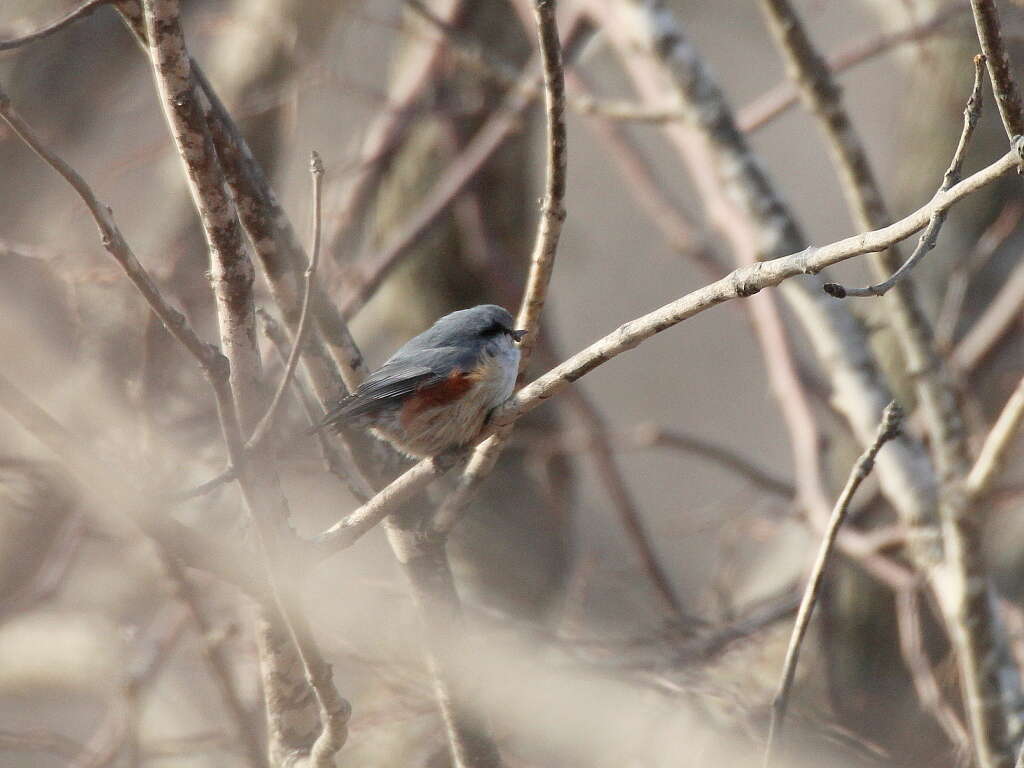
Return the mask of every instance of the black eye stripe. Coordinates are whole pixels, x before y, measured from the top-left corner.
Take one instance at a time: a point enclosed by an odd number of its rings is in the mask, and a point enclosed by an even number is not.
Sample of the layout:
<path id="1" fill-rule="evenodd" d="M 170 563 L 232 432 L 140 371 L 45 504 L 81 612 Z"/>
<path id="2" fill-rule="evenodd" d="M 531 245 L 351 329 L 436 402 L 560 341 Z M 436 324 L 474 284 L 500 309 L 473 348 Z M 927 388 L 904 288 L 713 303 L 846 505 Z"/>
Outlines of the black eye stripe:
<path id="1" fill-rule="evenodd" d="M 488 337 L 495 336 L 501 333 L 507 333 L 509 329 L 499 323 L 495 323 L 481 331 L 481 336 Z"/>

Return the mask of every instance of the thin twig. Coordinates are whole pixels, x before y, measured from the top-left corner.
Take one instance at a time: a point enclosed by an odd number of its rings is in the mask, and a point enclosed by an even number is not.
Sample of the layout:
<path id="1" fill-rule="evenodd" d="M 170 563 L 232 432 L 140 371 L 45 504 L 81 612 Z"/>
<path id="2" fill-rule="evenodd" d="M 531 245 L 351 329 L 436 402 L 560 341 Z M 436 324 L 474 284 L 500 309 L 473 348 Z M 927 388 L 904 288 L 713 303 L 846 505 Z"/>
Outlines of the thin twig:
<path id="1" fill-rule="evenodd" d="M 893 401 L 885 410 L 874 441 L 856 462 L 844 488 L 836 502 L 826 533 L 822 541 L 808 580 L 787 651 L 779 690 L 773 701 L 770 728 L 764 758 L 764 767 L 770 766 L 774 745 L 781 737 L 789 696 L 794 680 L 800 648 L 808 627 L 823 581 L 824 571 L 832 551 L 835 540 L 856 490 L 872 470 L 876 456 L 884 444 L 897 436 L 901 428 L 902 412 Z"/>
<path id="2" fill-rule="evenodd" d="M 961 0 L 955 0 L 938 9 L 930 16 L 899 31 L 871 36 L 844 46 L 827 58 L 828 67 L 835 75 L 869 61 L 901 44 L 918 41 L 936 32 L 952 20 L 969 11 L 968 6 Z M 800 94 L 792 82 L 784 82 L 770 89 L 737 113 L 737 123 L 744 132 L 751 133 L 760 129 L 798 103 Z"/>
<path id="3" fill-rule="evenodd" d="M 1008 400 L 985 440 L 978 457 L 966 479 L 965 490 L 972 496 L 977 496 L 986 492 L 999 473 L 1024 418 L 1024 378 L 1022 378 Z"/>
<path id="4" fill-rule="evenodd" d="M 880 283 L 860 288 L 847 288 L 837 283 L 826 283 L 824 287 L 825 292 L 836 298 L 875 296 L 882 296 L 908 275 L 914 267 L 935 245 L 946 216 L 945 211 L 935 215 L 922 234 L 915 249 L 909 258 L 887 279 Z M 971 94 L 963 112 L 963 128 L 952 160 L 944 176 L 940 191 L 946 191 L 962 179 L 962 168 L 967 148 L 979 119 L 982 106 L 982 92 L 985 58 L 982 54 L 974 57 L 975 72 L 974 83 Z"/>
<path id="5" fill-rule="evenodd" d="M 1022 310 L 1024 310 L 1024 261 L 1018 264 L 1004 281 L 998 292 L 978 319 L 955 347 L 952 354 L 952 362 L 956 369 L 965 374 L 973 372 L 993 349 L 1002 337 L 1021 321 Z"/>
<path id="6" fill-rule="evenodd" d="M 234 480 L 238 477 L 237 468 L 229 466 L 213 477 L 195 486 L 182 490 L 169 492 L 162 495 L 163 500 L 173 503 L 180 503 L 205 495 Z"/>
<path id="7" fill-rule="evenodd" d="M 310 317 L 310 302 L 314 277 L 319 263 L 321 231 L 323 163 L 318 153 L 314 151 L 311 153 L 310 168 L 313 184 L 313 228 L 311 256 L 304 274 L 304 286 L 299 320 L 282 378 L 266 412 L 247 442 L 247 446 L 259 444 L 266 434 L 271 430 L 284 396 L 295 373 L 305 339 Z"/>
<path id="8" fill-rule="evenodd" d="M 974 276 L 992 257 L 1014 232 L 1024 215 L 1024 205 L 1018 199 L 1007 203 L 996 218 L 988 225 L 976 242 L 969 257 L 958 262 L 951 271 L 935 325 L 936 346 L 946 351 L 952 347 L 968 289 Z M 998 295 L 982 316 L 987 315 L 998 300 Z"/>
<path id="9" fill-rule="evenodd" d="M 336 444 L 323 430 L 319 430 L 314 435 L 325 464 L 326 469 L 347 484 L 354 497 L 364 501 L 370 497 L 364 496 L 363 487 L 352 481 L 347 467 L 354 466 L 353 462 L 343 463 Z M 261 307 L 257 307 L 257 317 L 264 335 L 270 340 L 283 365 L 287 359 L 289 352 L 288 340 L 284 330 L 270 314 Z M 308 391 L 301 377 L 295 375 L 292 382 L 305 414 L 308 426 L 312 427 L 318 424 L 322 418 L 323 409 L 319 410 L 312 393 Z M 343 447 L 348 447 L 344 441 L 339 441 Z M 370 487 L 368 480 L 365 487 Z"/>
<path id="10" fill-rule="evenodd" d="M 88 208 L 99 230 L 103 246 L 118 263 L 166 328 L 194 357 L 209 378 L 226 380 L 227 372 L 226 361 L 216 348 L 202 341 L 188 324 L 184 316 L 166 302 L 153 280 L 139 261 L 116 225 L 111 209 L 98 200 L 88 183 L 62 159 L 46 147 L 31 128 L 16 111 L 0 84 L 0 119 L 4 120 L 26 145 L 70 184 Z"/>
<path id="11" fill-rule="evenodd" d="M 315 541 L 325 554 L 330 554 L 350 546 L 389 515 L 398 510 L 404 502 L 413 497 L 435 479 L 446 473 L 460 462 L 465 457 L 465 451 L 456 451 L 422 460 L 375 494 L 370 500 L 315 537 Z"/>
<path id="12" fill-rule="evenodd" d="M 70 10 L 58 19 L 45 25 L 32 33 L 8 40 L 0 40 L 0 51 L 10 50 L 45 38 L 57 32 L 78 20 L 87 16 L 102 6 L 115 2 L 115 0 L 86 0 L 78 6 Z"/>
<path id="13" fill-rule="evenodd" d="M 541 316 L 552 274 L 561 230 L 566 214 L 564 206 L 567 152 L 565 118 L 565 89 L 562 50 L 557 27 L 554 0 L 536 0 L 534 8 L 543 72 L 546 113 L 546 146 L 547 152 L 544 196 L 524 293 L 516 321 L 517 327 L 527 332 L 521 343 L 520 373 L 525 371 L 539 331 Z M 431 526 L 435 533 L 443 535 L 452 529 L 472 498 L 480 484 L 492 471 L 509 438 L 511 423 L 476 448 L 458 484 L 436 511 Z"/>
<path id="14" fill-rule="evenodd" d="M 981 49 L 986 60 L 996 102 L 1007 136 L 1011 139 L 1024 133 L 1024 111 L 1018 89 L 1012 73 L 1012 66 L 1002 38 L 998 13 L 994 0 L 971 0 L 971 5 Z"/>
<path id="15" fill-rule="evenodd" d="M 463 151 L 452 161 L 423 198 L 419 206 L 411 213 L 382 247 L 366 249 L 357 259 L 350 273 L 346 275 L 345 290 L 339 304 L 339 312 L 349 320 L 369 299 L 420 236 L 466 187 L 498 148 L 519 128 L 522 116 L 539 92 L 537 86 L 542 76 L 530 62 L 526 65 L 518 82 L 510 91 L 489 121 L 479 129 Z M 580 36 L 579 16 L 575 15 L 566 25 L 565 56 L 569 56 Z"/>
<path id="16" fill-rule="evenodd" d="M 918 699 L 922 707 L 931 714 L 952 744 L 957 754 L 970 754 L 970 740 L 966 729 L 952 706 L 943 699 L 939 685 L 927 656 L 921 637 L 921 620 L 917 584 L 895 591 L 896 611 L 900 649 L 904 662 L 911 676 Z"/>

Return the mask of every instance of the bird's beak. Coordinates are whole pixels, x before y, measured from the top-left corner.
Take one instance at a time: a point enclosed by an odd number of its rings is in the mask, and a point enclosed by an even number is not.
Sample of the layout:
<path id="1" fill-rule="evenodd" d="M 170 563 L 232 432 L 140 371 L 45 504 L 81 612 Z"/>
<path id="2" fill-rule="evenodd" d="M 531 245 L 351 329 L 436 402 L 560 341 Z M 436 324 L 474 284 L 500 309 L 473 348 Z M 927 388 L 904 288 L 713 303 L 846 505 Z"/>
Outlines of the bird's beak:
<path id="1" fill-rule="evenodd" d="M 514 342 L 520 342 L 524 336 L 528 333 L 526 330 L 513 330 L 508 333 L 512 338 Z"/>

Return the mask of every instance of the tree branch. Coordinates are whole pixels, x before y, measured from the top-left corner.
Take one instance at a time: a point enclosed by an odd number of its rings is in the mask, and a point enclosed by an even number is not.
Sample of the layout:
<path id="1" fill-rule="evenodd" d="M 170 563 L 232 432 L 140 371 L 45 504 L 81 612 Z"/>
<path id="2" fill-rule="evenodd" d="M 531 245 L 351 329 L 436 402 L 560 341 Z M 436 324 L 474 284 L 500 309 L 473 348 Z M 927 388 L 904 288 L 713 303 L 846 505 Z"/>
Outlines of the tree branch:
<path id="1" fill-rule="evenodd" d="M 540 319 L 552 273 L 562 225 L 565 218 L 564 200 L 566 185 L 565 87 L 561 46 L 559 41 L 553 0 L 536 0 L 534 7 L 543 71 L 546 112 L 546 148 L 545 191 L 524 294 L 516 321 L 517 327 L 527 332 L 520 344 L 521 351 L 520 372 L 525 371 L 540 328 Z M 456 487 L 436 511 L 431 527 L 434 532 L 443 535 L 450 531 L 475 494 L 480 483 L 491 473 L 509 438 L 510 429 L 501 429 L 477 447 Z"/>
<path id="2" fill-rule="evenodd" d="M 986 60 L 996 102 L 1007 136 L 1011 139 L 1024 133 L 1024 114 L 1018 89 L 1012 74 L 1012 67 L 1002 37 L 998 13 L 994 0 L 971 0 L 971 7 L 981 48 Z"/>
<path id="3" fill-rule="evenodd" d="M 292 344 L 292 349 L 288 356 L 282 378 L 266 412 L 249 439 L 248 444 L 257 445 L 272 428 L 279 408 L 295 373 L 305 339 L 310 317 L 310 302 L 314 277 L 319 262 L 321 233 L 322 183 L 324 171 L 323 164 L 319 154 L 314 151 L 311 155 L 310 169 L 313 182 L 313 240 L 310 260 L 304 275 L 304 287 L 299 320 Z"/>
<path id="4" fill-rule="evenodd" d="M 45 25 L 32 33 L 8 40 L 0 40 L 0 52 L 17 48 L 45 38 L 61 30 L 79 20 L 89 15 L 99 8 L 112 3 L 117 0 L 86 0 L 70 10 L 61 17 Z"/>
<path id="5" fill-rule="evenodd" d="M 965 481 L 965 490 L 972 497 L 983 495 L 991 486 L 992 482 L 998 475 L 1004 463 L 1007 454 L 1024 419 L 1024 378 L 1022 378 L 1004 406 L 1000 414 L 985 440 L 977 459 Z"/>
<path id="6" fill-rule="evenodd" d="M 819 247 L 812 246 L 803 251 L 766 262 L 760 262 L 736 269 L 721 279 L 694 291 L 660 308 L 626 323 L 572 356 L 522 388 L 491 414 L 492 429 L 512 423 L 597 367 L 636 347 L 644 341 L 704 311 L 736 298 L 745 298 L 797 276 L 817 273 L 827 267 L 866 253 L 882 249 L 911 236 L 925 226 L 934 212 L 950 208 L 955 203 L 1018 168 L 1024 148 L 1024 138 L 1018 138 L 1012 150 L 998 160 L 946 191 L 937 193 L 928 204 L 885 228 L 856 235 Z M 401 497 L 395 501 L 374 498 L 370 503 L 382 505 L 374 512 L 377 520 L 398 508 L 400 501 L 423 489 L 447 469 L 437 470 L 431 467 L 432 459 L 424 459 L 390 486 L 392 495 L 400 491 Z M 345 526 L 343 520 L 335 526 Z"/>
<path id="7" fill-rule="evenodd" d="M 902 412 L 894 401 L 885 410 L 874 441 L 856 462 L 836 503 L 809 577 L 786 654 L 780 686 L 773 702 L 770 728 L 764 758 L 765 768 L 770 765 L 774 747 L 781 735 L 802 641 L 806 634 L 823 582 L 824 571 L 834 546 L 837 535 L 846 515 L 854 494 L 873 468 L 876 456 L 884 444 L 896 437 L 901 428 Z"/>
<path id="8" fill-rule="evenodd" d="M 826 283 L 824 287 L 825 292 L 836 298 L 876 296 L 883 296 L 901 280 L 908 276 L 915 265 L 931 250 L 935 247 L 940 230 L 944 223 L 946 215 L 945 211 L 932 218 L 920 237 L 918 244 L 910 257 L 885 281 L 862 288 L 847 288 L 837 283 Z M 947 190 L 962 178 L 962 168 L 968 146 L 981 114 L 984 65 L 985 59 L 984 55 L 977 55 L 974 59 L 975 72 L 973 89 L 963 112 L 963 126 L 959 141 L 950 164 L 944 176 L 940 190 Z"/>
<path id="9" fill-rule="evenodd" d="M 145 0 L 143 4 L 145 29 L 164 111 L 182 161 L 210 252 L 211 278 L 216 300 L 222 345 L 231 363 L 230 380 L 238 412 L 239 422 L 224 422 L 224 436 L 245 503 L 255 525 L 279 616 L 270 618 L 260 634 L 265 691 L 272 728 L 272 751 L 309 752 L 309 764 L 321 768 L 333 765 L 334 755 L 345 742 L 350 708 L 332 684 L 330 667 L 323 659 L 299 607 L 276 574 L 285 569 L 285 548 L 297 540 L 289 525 L 289 513 L 270 452 L 258 445 L 246 453 L 241 430 L 252 430 L 260 414 L 260 364 L 256 339 L 253 292 L 254 271 L 242 245 L 240 227 L 232 204 L 225 193 L 224 180 L 204 114 L 194 95 L 191 66 L 181 27 L 179 0 Z M 310 733 L 296 733 L 281 722 L 288 709 L 300 709 L 305 717 L 309 708 L 281 696 L 280 685 L 299 686 L 292 658 L 296 652 L 318 705 L 320 733 L 309 744 Z M 279 641 L 278 618 L 293 646 Z"/>

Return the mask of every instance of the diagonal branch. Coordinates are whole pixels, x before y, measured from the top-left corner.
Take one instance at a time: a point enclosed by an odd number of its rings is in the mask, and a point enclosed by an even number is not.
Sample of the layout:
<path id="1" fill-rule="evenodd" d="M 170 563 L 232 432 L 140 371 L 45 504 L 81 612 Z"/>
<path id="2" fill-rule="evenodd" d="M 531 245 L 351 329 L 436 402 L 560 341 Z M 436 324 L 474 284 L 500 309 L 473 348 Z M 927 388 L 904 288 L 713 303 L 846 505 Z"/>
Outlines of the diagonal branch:
<path id="1" fill-rule="evenodd" d="M 940 230 L 944 223 L 946 216 L 945 212 L 934 216 L 920 237 L 918 244 L 909 258 L 883 282 L 861 288 L 847 288 L 839 284 L 827 283 L 824 287 L 824 291 L 835 298 L 877 296 L 883 296 L 900 281 L 908 276 L 914 267 L 936 244 Z M 963 112 L 964 122 L 959 141 L 950 164 L 944 175 L 940 190 L 947 190 L 962 178 L 962 168 L 968 146 L 981 114 L 983 77 L 985 59 L 984 55 L 979 55 L 974 58 L 975 73 L 973 89 Z"/>
<path id="2" fill-rule="evenodd" d="M 834 507 L 826 532 L 816 556 L 800 606 L 785 658 L 780 686 L 773 702 L 770 728 L 764 758 L 765 768 L 770 765 L 774 747 L 781 735 L 790 694 L 794 679 L 801 645 L 809 625 L 823 582 L 825 568 L 829 560 L 840 528 L 845 518 L 851 501 L 859 486 L 873 469 L 875 458 L 884 444 L 897 436 L 901 428 L 902 411 L 893 401 L 885 410 L 874 441 L 856 462 Z"/>
<path id="3" fill-rule="evenodd" d="M 653 311 L 626 323 L 572 356 L 522 388 L 491 415 L 492 429 L 515 421 L 588 373 L 648 339 L 702 312 L 734 299 L 748 297 L 766 288 L 778 285 L 792 278 L 819 272 L 825 268 L 857 256 L 882 249 L 906 239 L 924 227 L 936 211 L 948 209 L 957 202 L 1019 168 L 1024 147 L 1024 138 L 1019 138 L 1008 153 L 945 192 L 937 193 L 928 204 L 884 228 L 859 234 L 819 247 L 812 246 L 801 252 L 769 261 L 737 268 L 724 277 Z M 389 486 L 391 493 L 411 494 L 423 489 L 439 475 L 428 468 L 432 460 L 424 459 L 408 472 Z M 398 508 L 399 504 L 381 501 L 385 508 L 380 514 L 385 515 Z"/>
<path id="4" fill-rule="evenodd" d="M 43 39 L 61 30 L 79 20 L 89 15 L 102 6 L 112 4 L 116 0 L 85 0 L 76 7 L 71 9 L 61 17 L 46 24 L 32 33 L 8 40 L 0 40 L 0 51 L 11 50 Z"/>
<path id="5" fill-rule="evenodd" d="M 986 438 L 977 459 L 965 481 L 965 489 L 970 496 L 980 496 L 988 490 L 1004 464 L 1007 454 L 1020 427 L 1024 420 L 1024 378 L 1022 378 L 1001 411 L 999 416 Z"/>

